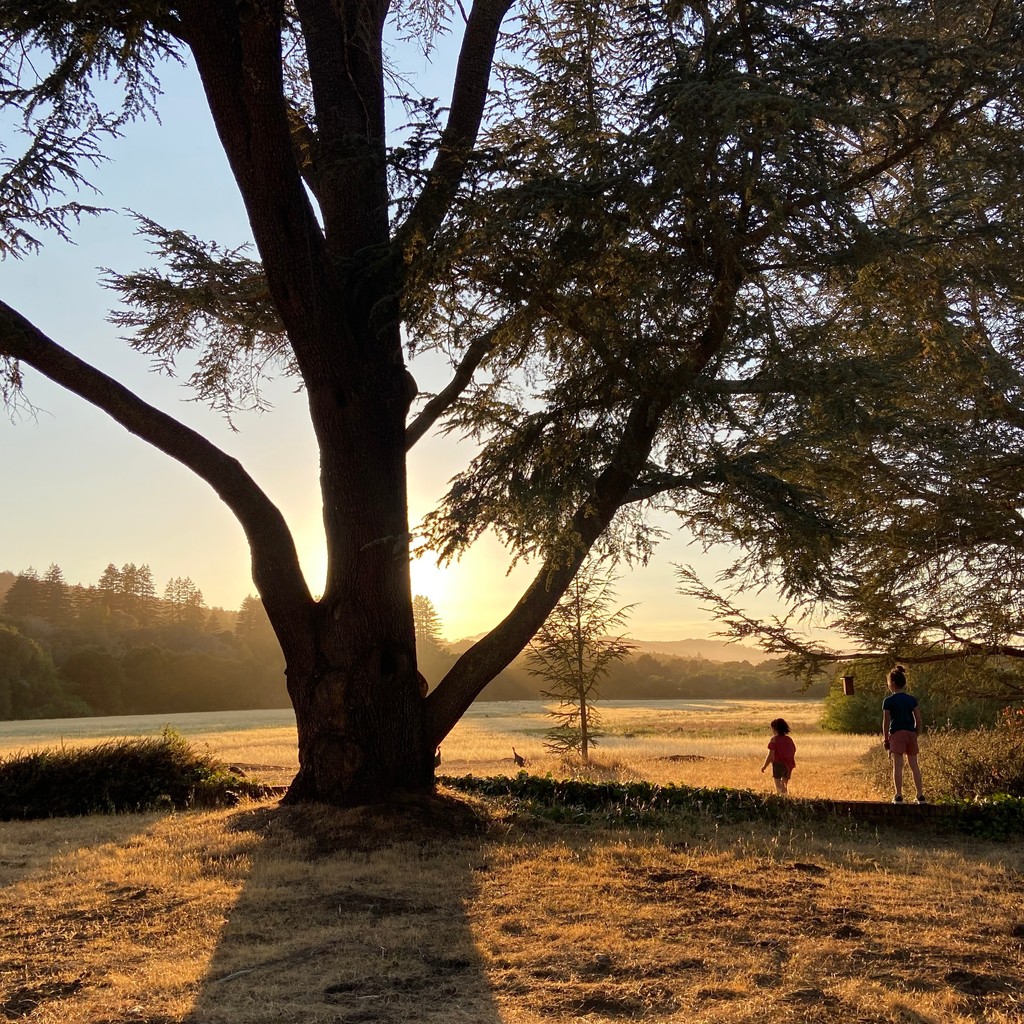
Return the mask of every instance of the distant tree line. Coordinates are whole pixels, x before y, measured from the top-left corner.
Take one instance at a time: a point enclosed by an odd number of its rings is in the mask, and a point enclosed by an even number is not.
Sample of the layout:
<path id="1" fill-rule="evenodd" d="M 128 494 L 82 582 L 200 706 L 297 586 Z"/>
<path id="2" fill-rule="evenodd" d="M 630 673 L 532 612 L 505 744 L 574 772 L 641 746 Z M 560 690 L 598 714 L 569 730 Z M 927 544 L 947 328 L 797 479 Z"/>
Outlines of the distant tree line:
<path id="1" fill-rule="evenodd" d="M 753 664 L 748 661 L 720 662 L 698 657 L 693 658 L 635 653 L 610 665 L 601 683 L 601 699 L 608 700 L 758 699 L 822 698 L 826 691 L 826 684 L 817 684 L 804 691 L 794 677 L 778 674 L 778 662 L 769 661 Z M 539 699 L 544 684 L 530 674 L 524 657 L 520 657 L 485 689 L 479 700 Z"/>
<path id="2" fill-rule="evenodd" d="M 755 665 L 747 661 L 727 662 L 645 653 L 635 653 L 608 665 L 599 690 L 604 700 L 728 699 L 821 698 L 826 694 L 827 682 L 820 682 L 803 691 L 796 677 L 779 674 L 779 662 L 770 660 Z M 430 600 L 419 595 L 414 600 L 414 616 L 417 632 L 417 655 L 420 669 L 431 687 L 450 669 L 469 642 L 448 645 L 443 639 L 440 619 Z M 532 673 L 524 653 L 485 688 L 478 700 L 538 700 L 549 686 L 544 680 Z"/>
<path id="3" fill-rule="evenodd" d="M 119 568 L 110 563 L 94 585 L 68 584 L 59 566 L 53 563 L 42 575 L 30 568 L 16 575 L 0 573 L 0 719 L 14 719 L 288 707 L 283 657 L 260 600 L 247 596 L 238 612 L 207 608 L 200 588 L 187 576 L 170 579 L 159 597 L 148 565 L 125 564 Z"/>
<path id="4" fill-rule="evenodd" d="M 260 600 L 249 595 L 237 611 L 207 608 L 200 588 L 188 577 L 171 578 L 158 595 L 149 566 L 127 563 L 119 568 L 110 563 L 94 585 L 69 584 L 56 563 L 41 574 L 30 568 L 20 573 L 0 572 L 0 720 L 101 715 L 140 714 L 288 707 L 283 656 Z M 790 698 L 799 695 L 796 679 L 778 677 L 774 663 L 723 662 L 640 653 L 610 665 L 600 690 L 604 699 Z M 432 686 L 455 663 L 461 647 L 444 642 L 441 621 L 430 599 L 418 595 L 413 602 L 420 670 Z M 540 699 L 547 684 L 531 673 L 525 657 L 519 658 L 484 690 L 480 700 Z M 825 688 L 808 690 L 806 696 L 821 696 Z"/>

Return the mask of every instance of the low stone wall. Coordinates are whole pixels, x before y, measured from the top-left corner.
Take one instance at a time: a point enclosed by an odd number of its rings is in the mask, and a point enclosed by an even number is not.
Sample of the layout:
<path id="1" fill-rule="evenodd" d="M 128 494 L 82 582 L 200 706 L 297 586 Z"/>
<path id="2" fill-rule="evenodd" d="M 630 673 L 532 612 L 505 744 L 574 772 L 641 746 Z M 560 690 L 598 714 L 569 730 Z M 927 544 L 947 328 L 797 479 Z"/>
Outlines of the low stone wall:
<path id="1" fill-rule="evenodd" d="M 809 807 L 825 816 L 848 817 L 860 822 L 889 825 L 938 827 L 947 824 L 952 825 L 958 822 L 962 815 L 961 809 L 955 806 L 930 803 L 920 804 L 912 801 L 899 804 L 880 801 L 863 801 L 823 800 L 799 800 L 802 807 Z"/>

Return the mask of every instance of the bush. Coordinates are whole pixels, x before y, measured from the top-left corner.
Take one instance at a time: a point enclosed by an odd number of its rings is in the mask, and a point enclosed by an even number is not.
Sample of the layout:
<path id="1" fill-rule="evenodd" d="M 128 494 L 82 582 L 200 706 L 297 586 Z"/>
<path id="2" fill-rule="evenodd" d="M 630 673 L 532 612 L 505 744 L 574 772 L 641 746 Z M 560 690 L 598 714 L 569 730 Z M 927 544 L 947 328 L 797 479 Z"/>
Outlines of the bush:
<path id="1" fill-rule="evenodd" d="M 192 748 L 183 737 L 167 729 L 160 737 L 112 740 L 93 747 L 74 749 L 49 749 L 0 759 L 0 820 L 45 818 L 50 817 L 233 805 L 242 796 L 261 797 L 269 793 L 265 786 L 244 780 L 219 763 Z"/>
<path id="2" fill-rule="evenodd" d="M 966 662 L 961 664 L 908 666 L 910 683 L 906 692 L 915 694 L 920 703 L 925 726 L 931 728 L 974 729 L 993 725 L 999 720 L 1001 705 L 999 701 L 973 696 L 972 692 L 984 687 L 985 669 L 977 664 Z M 825 730 L 844 733 L 881 734 L 882 701 L 889 693 L 886 682 L 887 674 L 893 663 L 865 663 L 857 668 L 855 693 L 849 697 L 843 694 L 841 678 L 836 678 L 825 698 L 821 725 Z"/>
<path id="3" fill-rule="evenodd" d="M 1024 798 L 1024 732 L 1015 733 L 1003 727 L 962 732 L 945 731 L 932 736 L 928 743 L 929 765 L 929 778 L 934 780 L 933 787 L 937 795 L 955 799 L 978 799 L 1001 795 Z"/>
<path id="4" fill-rule="evenodd" d="M 450 788 L 480 796 L 504 799 L 517 808 L 558 823 L 619 825 L 623 826 L 658 825 L 684 814 L 727 821 L 758 819 L 776 819 L 785 814 L 800 813 L 797 804 L 772 796 L 763 796 L 749 791 L 725 788 L 711 789 L 645 782 L 596 782 L 579 779 L 556 779 L 520 773 L 515 777 L 441 777 L 438 781 Z"/>
<path id="5" fill-rule="evenodd" d="M 1024 717 L 1008 708 L 1002 715 L 1001 723 L 995 727 L 965 730 L 943 729 L 931 731 L 921 741 L 921 768 L 926 792 L 933 798 L 948 801 L 978 801 L 998 797 L 1024 798 L 1024 723 Z M 880 793 L 891 790 L 891 763 L 883 756 L 879 745 L 878 751 L 870 751 L 862 762 Z M 909 769 L 905 768 L 905 779 L 909 780 Z"/>

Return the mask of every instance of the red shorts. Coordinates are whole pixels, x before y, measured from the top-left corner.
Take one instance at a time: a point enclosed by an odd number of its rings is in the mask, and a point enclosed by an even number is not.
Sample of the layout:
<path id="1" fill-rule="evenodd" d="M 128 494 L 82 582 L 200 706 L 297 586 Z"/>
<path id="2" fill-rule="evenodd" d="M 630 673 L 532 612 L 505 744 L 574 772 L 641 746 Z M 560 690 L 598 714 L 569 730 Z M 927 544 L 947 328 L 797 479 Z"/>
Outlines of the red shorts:
<path id="1" fill-rule="evenodd" d="M 897 755 L 905 755 L 917 756 L 919 752 L 918 741 L 916 732 L 909 730 L 900 730 L 895 732 L 891 732 L 889 736 L 890 752 Z"/>

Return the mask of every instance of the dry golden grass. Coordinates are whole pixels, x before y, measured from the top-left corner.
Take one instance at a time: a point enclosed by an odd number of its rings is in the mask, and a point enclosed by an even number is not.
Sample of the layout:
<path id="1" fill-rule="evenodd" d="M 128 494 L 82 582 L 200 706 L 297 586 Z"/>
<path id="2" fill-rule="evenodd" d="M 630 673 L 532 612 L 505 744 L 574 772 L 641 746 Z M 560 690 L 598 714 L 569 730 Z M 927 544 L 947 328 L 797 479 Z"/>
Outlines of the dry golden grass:
<path id="1" fill-rule="evenodd" d="M 484 833 L 467 828 L 464 796 L 378 813 L 256 806 L 229 812 L 111 817 L 0 824 L 0 1014 L 33 1024 L 385 1024 L 413 1021 L 479 1024 L 550 1024 L 560 1021 L 746 1024 L 842 1021 L 858 1024 L 1020 1024 L 1024 1018 L 1024 853 L 1017 845 L 988 845 L 918 832 L 884 832 L 835 820 L 798 828 L 760 823 L 721 827 L 711 820 L 656 830 L 574 830 L 489 809 Z M 799 750 L 793 790 L 800 795 L 871 796 L 855 765 L 870 740 L 821 734 L 815 705 L 723 702 L 711 708 L 610 707 L 595 775 L 769 789 L 772 781 L 759 773 L 772 716 L 791 721 Z M 482 705 L 445 741 L 443 772 L 512 773 L 511 744 L 531 760 L 530 770 L 567 771 L 542 751 L 547 720 L 537 708 Z M 294 765 L 294 729 L 278 723 L 254 732 L 231 722 L 195 722 L 192 738 L 229 762 L 264 766 L 253 773 L 286 779 Z M 27 749 L 54 741 L 22 730 L 5 749 Z"/>
<path id="2" fill-rule="evenodd" d="M 859 764 L 866 751 L 880 748 L 870 737 L 826 734 L 818 726 L 822 706 L 816 701 L 693 701 L 665 703 L 664 708 L 645 703 L 600 705 L 604 735 L 593 754 L 594 774 L 624 781 L 642 779 L 695 786 L 744 788 L 763 793 L 775 792 L 771 776 L 760 772 L 771 733 L 768 722 L 781 716 L 790 723 L 797 746 L 797 768 L 789 789 L 793 795 L 847 800 L 878 799 L 880 795 Z M 544 749 L 544 736 L 551 721 L 536 703 L 524 702 L 515 704 L 477 705 L 443 744 L 441 773 L 452 775 L 514 774 L 518 769 L 512 759 L 512 744 L 527 761 L 530 773 L 565 775 L 567 765 Z"/>
<path id="3" fill-rule="evenodd" d="M 0 1007 L 6 1018 L 36 1024 L 398 1024 L 410 1021 L 486 1024 L 550 1024 L 557 1021 L 747 1024 L 843 1021 L 864 1024 L 1009 1024 L 1023 1020 L 1024 856 L 1019 847 L 952 843 L 925 836 L 875 836 L 830 825 L 813 834 L 758 825 L 717 828 L 710 822 L 668 830 L 584 831 L 495 816 L 485 834 L 440 835 L 423 825 L 421 807 L 382 822 L 377 815 L 263 807 L 227 812 L 15 823 L 0 827 Z"/>
<path id="4" fill-rule="evenodd" d="M 823 733 L 818 725 L 822 707 L 817 701 L 720 701 L 600 703 L 605 735 L 594 751 L 595 771 L 608 778 L 715 787 L 722 786 L 774 792 L 770 773 L 761 774 L 772 718 L 783 717 L 790 722 L 797 745 L 797 768 L 791 784 L 792 795 L 841 799 L 876 799 L 880 796 L 858 764 L 865 751 L 879 748 L 870 738 Z M 272 725 L 248 726 L 243 713 L 94 720 L 66 720 L 56 723 L 4 723 L 0 729 L 0 755 L 64 742 L 81 746 L 107 739 L 116 724 L 119 736 L 131 731 L 153 734 L 167 722 L 195 743 L 228 763 L 244 765 L 251 776 L 272 785 L 287 784 L 297 769 L 295 728 L 288 712 L 253 712 L 253 722 L 274 721 Z M 512 747 L 528 760 L 531 773 L 565 775 L 567 767 L 544 749 L 544 737 L 552 722 L 538 702 L 488 702 L 474 705 L 442 745 L 442 775 L 516 774 Z"/>

